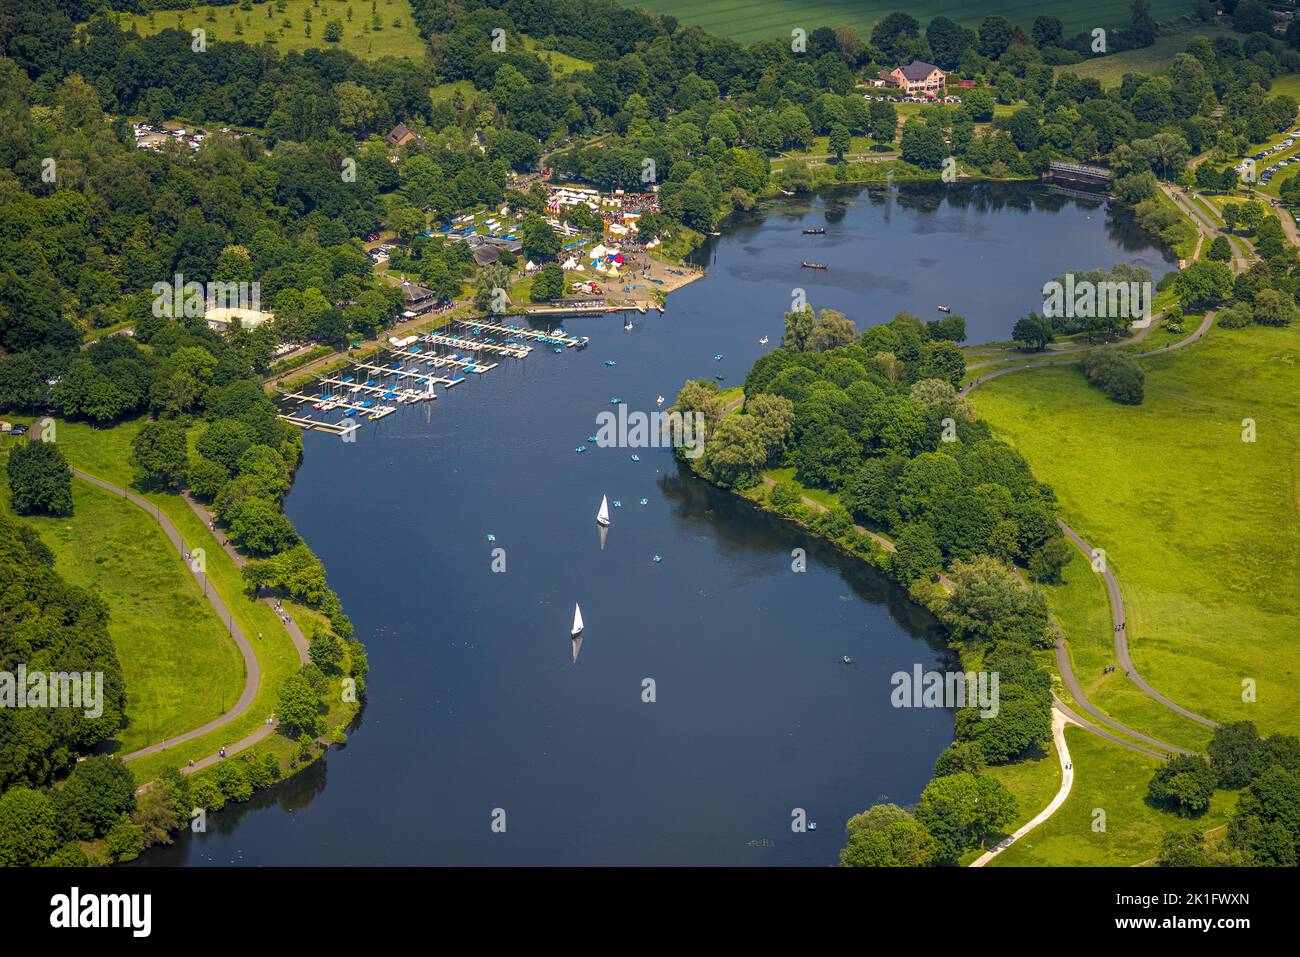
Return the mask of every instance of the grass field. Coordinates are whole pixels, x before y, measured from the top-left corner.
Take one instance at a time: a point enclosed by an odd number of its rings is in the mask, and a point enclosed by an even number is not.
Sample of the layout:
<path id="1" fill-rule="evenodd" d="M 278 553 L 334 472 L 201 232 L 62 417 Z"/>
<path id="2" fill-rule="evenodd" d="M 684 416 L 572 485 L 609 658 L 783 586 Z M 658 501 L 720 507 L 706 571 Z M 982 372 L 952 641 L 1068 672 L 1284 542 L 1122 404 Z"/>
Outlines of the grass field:
<path id="1" fill-rule="evenodd" d="M 1216 791 L 1209 811 L 1198 819 L 1184 819 L 1152 808 L 1144 802 L 1148 783 L 1158 764 L 1157 760 L 1124 750 L 1077 727 L 1069 726 L 1064 733 L 1076 774 L 1072 790 L 1064 805 L 1051 817 L 990 862 L 990 866 L 1120 866 L 1138 864 L 1155 856 L 1165 830 L 1204 830 L 1224 824 L 1238 796 L 1232 792 Z M 1094 830 L 1094 822 L 1102 820 L 1097 811 L 1104 812 L 1104 830 Z"/>
<path id="2" fill-rule="evenodd" d="M 67 581 L 96 593 L 107 602 L 110 613 L 109 631 L 121 663 L 127 690 L 127 726 L 117 735 L 123 753 L 192 729 L 220 715 L 237 700 L 246 680 L 241 657 L 192 576 L 156 522 L 141 509 L 87 483 L 73 479 L 74 514 L 71 518 L 23 517 L 19 520 L 34 527 L 55 555 L 57 572 Z"/>
<path id="3" fill-rule="evenodd" d="M 552 75 L 559 76 L 592 69 L 593 63 L 556 51 L 542 48 L 532 37 L 524 36 L 523 41 L 525 48 L 533 52 L 546 64 Z"/>
<path id="4" fill-rule="evenodd" d="M 957 5 L 945 0 L 916 0 L 907 4 L 892 0 L 719 0 L 707 4 L 692 0 L 629 0 L 628 5 L 640 7 L 656 14 L 670 14 L 683 23 L 697 25 L 714 34 L 731 37 L 744 43 L 780 36 L 788 39 L 793 28 L 801 27 L 810 32 L 819 26 L 853 26 L 867 39 L 873 25 L 895 10 L 905 10 L 923 24 L 941 14 L 974 28 L 988 15 L 999 15 L 1028 28 L 1038 14 L 1058 16 L 1064 24 L 1067 35 L 1095 27 L 1126 26 L 1130 21 L 1129 0 L 1099 0 L 1086 6 L 1066 0 L 1043 0 L 1033 4 L 1018 0 L 981 0 Z M 1184 0 L 1151 0 L 1150 9 L 1154 19 L 1164 20 L 1190 13 L 1190 4 Z"/>
<path id="5" fill-rule="evenodd" d="M 360 57 L 375 59 L 386 56 L 418 60 L 423 58 L 427 46 L 418 33 L 408 0 L 375 0 L 374 14 L 367 0 L 308 0 L 284 0 L 285 8 L 280 11 L 275 0 L 268 0 L 245 12 L 236 4 L 225 6 L 200 6 L 184 11 L 157 11 L 151 19 L 145 14 L 118 14 L 119 22 L 144 36 L 179 27 L 187 32 L 197 28 L 206 29 L 208 42 L 239 40 L 252 44 L 270 41 L 281 52 L 298 51 L 315 48 L 338 47 Z M 335 44 L 324 40 L 326 23 L 333 19 L 341 20 L 343 28 L 343 39 Z M 310 25 L 304 20 L 307 12 L 311 14 Z M 347 19 L 349 7 L 352 11 L 352 20 Z M 379 20 L 379 29 L 375 29 L 375 16 Z"/>
<path id="6" fill-rule="evenodd" d="M 242 575 L 225 551 L 217 547 L 206 525 L 178 495 L 150 493 L 142 497 L 159 507 L 174 522 L 187 546 L 206 545 L 208 577 L 250 640 L 262 668 L 262 681 L 253 704 L 245 715 L 216 731 L 130 765 L 138 782 L 150 781 L 167 766 L 182 766 L 188 759 L 204 757 L 251 733 L 275 712 L 278 692 L 283 681 L 300 666 L 297 651 L 272 608 L 250 599 L 244 589 Z M 127 458 L 130 441 L 144 421 L 139 419 L 120 424 L 110 429 L 97 429 L 85 424 L 59 420 L 57 425 L 59 446 L 72 466 L 124 488 L 131 479 Z M 265 636 L 261 642 L 254 638 L 260 633 Z"/>
<path id="7" fill-rule="evenodd" d="M 1298 559 L 1297 471 L 1300 467 L 1300 329 L 1249 328 L 1242 330 L 1213 329 L 1203 342 L 1177 352 L 1142 360 L 1147 375 L 1145 403 L 1136 407 L 1113 404 L 1071 367 L 1038 369 L 993 380 L 971 394 L 979 413 L 1024 454 L 1038 477 L 1055 487 L 1063 516 L 1095 547 L 1103 547 L 1124 591 L 1133 660 L 1150 683 L 1176 702 L 1221 721 L 1251 719 L 1266 730 L 1295 732 L 1300 695 L 1300 601 Z M 1088 680 L 1101 671 L 1106 636 L 1093 635 L 1097 622 L 1065 612 L 1082 641 L 1072 647 Z M 1101 685 L 1097 693 L 1143 730 L 1164 731 L 1164 719 L 1146 718 L 1128 692 Z M 1064 595 L 1057 603 L 1096 604 L 1105 609 L 1097 597 Z M 1243 702 L 1243 683 L 1248 678 L 1257 684 L 1257 703 Z M 1257 441 L 1242 442 L 1243 419 L 1256 421 Z"/>
<path id="8" fill-rule="evenodd" d="M 1198 34 L 1212 37 L 1221 31 L 1228 32 L 1228 27 L 1223 23 L 1182 22 L 1161 30 L 1153 46 L 1088 59 L 1078 64 L 1056 67 L 1056 73 L 1070 72 L 1082 77 L 1098 79 L 1104 87 L 1114 87 L 1119 85 L 1125 73 L 1150 73 L 1170 65 L 1177 54 L 1184 52 L 1189 42 Z M 1173 13 L 1184 14 L 1190 12 L 1185 8 Z M 1160 17 L 1153 4 L 1153 14 Z"/>

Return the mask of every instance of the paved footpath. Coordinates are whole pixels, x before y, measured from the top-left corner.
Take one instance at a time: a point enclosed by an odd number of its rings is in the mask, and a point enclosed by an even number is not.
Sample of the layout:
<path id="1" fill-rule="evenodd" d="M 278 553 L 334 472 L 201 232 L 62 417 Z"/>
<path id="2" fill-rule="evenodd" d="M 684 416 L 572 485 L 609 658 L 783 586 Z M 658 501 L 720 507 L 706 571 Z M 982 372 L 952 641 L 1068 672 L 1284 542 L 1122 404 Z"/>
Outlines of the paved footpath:
<path id="1" fill-rule="evenodd" d="M 191 496 L 188 491 L 182 491 L 181 496 L 200 519 L 209 529 L 236 566 L 241 570 L 247 565 L 248 559 L 237 551 L 224 536 L 215 529 L 213 514 Z M 297 623 L 288 612 L 280 612 L 275 607 L 275 599 L 269 596 L 259 596 L 259 601 L 276 611 L 294 643 L 301 662 L 305 665 L 309 660 L 309 643 Z"/>
<path id="2" fill-rule="evenodd" d="M 1074 780 L 1074 774 L 1071 757 L 1064 736 L 1064 728 L 1067 723 L 1074 723 L 1064 710 L 1054 708 L 1052 714 L 1052 733 L 1062 770 L 1062 781 L 1057 793 L 1045 809 L 1006 838 L 972 862 L 969 867 L 982 867 L 1018 840 L 1048 819 L 1060 808 L 1068 797 Z"/>

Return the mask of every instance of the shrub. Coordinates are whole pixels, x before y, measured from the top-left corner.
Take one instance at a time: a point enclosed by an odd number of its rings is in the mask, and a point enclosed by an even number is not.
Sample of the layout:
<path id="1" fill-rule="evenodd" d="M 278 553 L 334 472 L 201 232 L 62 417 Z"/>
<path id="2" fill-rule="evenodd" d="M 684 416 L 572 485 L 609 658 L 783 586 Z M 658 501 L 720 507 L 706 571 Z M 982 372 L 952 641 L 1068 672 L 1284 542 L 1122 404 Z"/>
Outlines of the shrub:
<path id="1" fill-rule="evenodd" d="M 1089 381 L 1101 388 L 1111 400 L 1124 404 L 1140 404 L 1144 397 L 1144 372 L 1132 356 L 1113 348 L 1100 348 L 1087 351 L 1082 358 L 1082 368 Z"/>

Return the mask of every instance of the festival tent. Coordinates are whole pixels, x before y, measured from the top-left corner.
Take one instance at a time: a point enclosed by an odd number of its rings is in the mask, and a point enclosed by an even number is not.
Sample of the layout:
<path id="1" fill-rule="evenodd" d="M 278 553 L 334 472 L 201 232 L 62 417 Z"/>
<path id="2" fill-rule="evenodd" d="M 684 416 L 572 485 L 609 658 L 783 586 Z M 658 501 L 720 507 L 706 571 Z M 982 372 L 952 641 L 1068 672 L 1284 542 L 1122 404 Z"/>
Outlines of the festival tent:
<path id="1" fill-rule="evenodd" d="M 592 249 L 590 254 L 593 259 L 603 259 L 608 254 L 609 250 L 602 244 L 598 244 L 595 248 Z"/>
<path id="2" fill-rule="evenodd" d="M 660 244 L 660 239 L 656 238 L 649 241 L 645 244 L 647 249 L 654 248 Z"/>
<path id="3" fill-rule="evenodd" d="M 578 264 L 574 258 L 571 255 L 562 265 L 562 270 L 573 270 L 578 268 Z"/>
<path id="4" fill-rule="evenodd" d="M 624 264 L 624 257 L 619 253 L 614 254 L 614 262 L 620 264 Z"/>
<path id="5" fill-rule="evenodd" d="M 525 268 L 527 272 L 535 271 L 538 267 L 534 261 L 530 260 L 527 263 Z"/>
<path id="6" fill-rule="evenodd" d="M 614 279 L 619 277 L 620 273 L 617 265 L 611 265 L 606 273 L 608 278 Z"/>

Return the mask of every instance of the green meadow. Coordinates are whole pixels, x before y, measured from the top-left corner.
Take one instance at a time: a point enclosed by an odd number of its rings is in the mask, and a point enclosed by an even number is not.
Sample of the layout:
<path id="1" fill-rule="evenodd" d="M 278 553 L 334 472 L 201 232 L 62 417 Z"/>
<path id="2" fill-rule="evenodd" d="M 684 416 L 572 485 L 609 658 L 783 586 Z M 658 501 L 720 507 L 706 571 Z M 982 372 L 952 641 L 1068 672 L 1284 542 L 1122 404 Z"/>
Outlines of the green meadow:
<path id="1" fill-rule="evenodd" d="M 1051 15 L 1062 19 L 1067 35 L 1098 27 L 1126 26 L 1130 21 L 1129 0 L 1101 0 L 1085 5 L 1065 0 L 1044 0 L 1031 4 L 1018 0 L 981 0 L 955 5 L 945 0 L 808 0 L 717 0 L 706 4 L 695 0 L 630 0 L 629 5 L 676 17 L 680 22 L 700 26 L 708 32 L 747 43 L 774 37 L 788 37 L 796 26 L 812 31 L 819 26 L 852 26 L 867 38 L 873 25 L 895 10 L 904 10 L 924 24 L 939 14 L 975 28 L 986 16 L 997 15 L 1029 28 L 1038 15 Z M 1158 21 L 1189 14 L 1191 6 L 1184 0 L 1150 0 L 1151 15 Z"/>
<path id="2" fill-rule="evenodd" d="M 1164 831 L 1207 830 L 1224 824 L 1236 802 L 1236 792 L 1216 791 L 1209 810 L 1197 819 L 1181 818 L 1149 806 L 1145 800 L 1148 783 L 1159 763 L 1155 759 L 1122 749 L 1071 724 L 1064 733 L 1076 775 L 1069 796 L 1056 813 L 991 861 L 990 866 L 1127 866 L 1145 862 L 1156 856 Z"/>
<path id="3" fill-rule="evenodd" d="M 376 59 L 386 56 L 417 60 L 423 58 L 426 46 L 417 29 L 408 0 L 325 0 L 283 0 L 283 11 L 279 0 L 253 4 L 252 10 L 242 10 L 238 4 L 219 6 L 200 5 L 184 11 L 158 11 L 152 14 L 117 14 L 118 22 L 146 37 L 166 29 L 180 29 L 189 32 L 196 28 L 206 29 L 208 42 L 240 40 L 252 44 L 270 42 L 281 52 L 337 47 L 363 58 Z M 335 18 L 342 23 L 342 39 L 336 43 L 324 39 L 326 24 Z"/>
<path id="4" fill-rule="evenodd" d="M 1241 330 L 1214 329 L 1200 344 L 1141 361 L 1147 374 L 1145 402 L 1137 407 L 1111 403 L 1073 367 L 1030 370 L 987 382 L 970 395 L 980 414 L 1027 458 L 1037 476 L 1054 486 L 1063 516 L 1107 559 L 1123 587 L 1133 660 L 1149 682 L 1172 700 L 1219 721 L 1250 719 L 1268 731 L 1292 730 L 1300 697 L 1300 569 L 1297 470 L 1300 466 L 1300 329 L 1252 326 Z M 1051 590 L 1053 612 L 1062 620 L 1084 686 L 1129 724 L 1176 742 L 1197 744 L 1203 730 L 1159 713 L 1121 686 L 1122 675 L 1099 676 L 1109 659 L 1103 592 L 1074 562 L 1066 571 L 1067 586 Z M 1254 442 L 1242 441 L 1248 419 L 1255 424 Z"/>
<path id="5" fill-rule="evenodd" d="M 65 580 L 99 595 L 108 604 L 111 634 L 126 681 L 128 726 L 117 735 L 122 754 L 181 733 L 222 715 L 238 698 L 246 680 L 241 656 L 181 558 L 155 520 L 138 507 L 86 482 L 73 478 L 74 515 L 68 518 L 22 516 L 17 519 L 35 528 L 55 556 L 57 570 Z M 0 492 L 7 510 L 8 484 Z"/>
<path id="6" fill-rule="evenodd" d="M 1167 25 L 1161 29 L 1154 44 L 1149 47 L 1093 57 L 1076 64 L 1057 67 L 1056 73 L 1069 72 L 1082 77 L 1098 79 L 1104 88 L 1118 87 L 1125 73 L 1151 73 L 1170 65 L 1178 54 L 1185 52 L 1188 43 L 1197 35 L 1213 36 L 1220 32 L 1230 32 L 1226 22 L 1207 23 L 1191 20 Z M 1160 20 L 1161 14 L 1155 10 L 1157 4 L 1152 4 L 1153 14 Z M 1179 15 L 1190 12 L 1185 8 L 1174 12 Z"/>
<path id="7" fill-rule="evenodd" d="M 284 680 L 300 666 L 297 651 L 273 609 L 252 599 L 244 589 L 242 574 L 224 550 L 219 547 L 207 527 L 182 498 L 174 494 L 150 493 L 141 496 L 170 517 L 188 547 L 205 546 L 210 587 L 215 587 L 251 643 L 262 670 L 262 681 L 249 712 L 222 728 L 155 755 L 130 763 L 130 767 L 140 783 L 153 779 L 167 766 L 183 766 L 187 760 L 204 757 L 256 730 L 275 711 L 279 689 Z M 60 420 L 57 424 L 58 443 L 70 465 L 120 487 L 128 487 L 132 476 L 127 462 L 131 440 L 144 422 L 142 418 L 118 424 L 110 429 L 97 429 L 86 424 Z M 135 568 L 124 568 L 117 577 L 122 588 L 138 588 Z M 128 696 L 135 694 L 128 671 Z M 190 725 L 194 727 L 210 719 L 210 715 Z M 236 688 L 242 688 L 242 669 Z M 217 620 L 214 612 L 209 611 L 214 624 Z"/>

